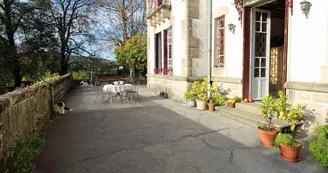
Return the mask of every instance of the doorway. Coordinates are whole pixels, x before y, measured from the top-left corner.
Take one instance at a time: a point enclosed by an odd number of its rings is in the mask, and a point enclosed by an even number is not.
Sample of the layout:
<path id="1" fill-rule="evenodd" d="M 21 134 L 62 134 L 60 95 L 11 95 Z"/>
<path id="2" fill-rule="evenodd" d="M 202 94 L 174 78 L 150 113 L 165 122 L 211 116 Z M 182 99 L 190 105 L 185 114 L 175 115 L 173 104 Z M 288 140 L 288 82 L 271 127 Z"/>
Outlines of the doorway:
<path id="1" fill-rule="evenodd" d="M 286 74 L 284 67 L 287 64 L 283 57 L 286 56 L 286 47 L 285 37 L 287 37 L 284 31 L 286 28 L 285 23 L 286 17 L 285 12 L 285 0 L 277 0 L 266 4 L 252 8 L 251 19 L 251 36 L 250 43 L 251 41 L 250 66 L 250 96 L 255 100 L 260 100 L 269 94 L 276 96 L 279 90 L 283 90 L 283 86 Z"/>

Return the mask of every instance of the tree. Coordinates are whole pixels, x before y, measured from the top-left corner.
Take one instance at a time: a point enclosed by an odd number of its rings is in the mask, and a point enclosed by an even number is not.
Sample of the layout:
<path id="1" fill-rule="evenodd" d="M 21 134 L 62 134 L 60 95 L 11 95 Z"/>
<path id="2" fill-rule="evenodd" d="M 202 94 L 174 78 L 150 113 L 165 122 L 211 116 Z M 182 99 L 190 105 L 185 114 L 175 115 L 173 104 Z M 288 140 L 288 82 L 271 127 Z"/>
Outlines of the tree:
<path id="1" fill-rule="evenodd" d="M 135 76 L 135 72 L 137 68 L 141 68 L 146 69 L 147 59 L 147 40 L 146 33 L 140 33 L 135 35 L 131 38 L 126 41 L 124 45 L 120 46 L 118 46 L 115 50 L 115 54 L 118 64 L 129 68 L 130 70 L 130 75 L 131 77 Z"/>
<path id="2" fill-rule="evenodd" d="M 67 73 L 71 54 L 72 55 L 78 55 L 82 56 L 86 54 L 90 56 L 94 56 L 96 54 L 94 52 L 90 52 L 87 47 L 89 47 L 91 42 L 95 41 L 95 38 L 91 32 L 92 28 L 94 25 L 92 20 L 90 16 L 92 13 L 92 6 L 96 3 L 91 0 L 43 0 L 43 2 L 48 8 L 57 30 L 60 46 L 59 44 L 60 56 L 60 74 L 62 75 Z"/>
<path id="3" fill-rule="evenodd" d="M 102 8 L 101 14 L 105 16 L 103 24 L 103 30 L 104 34 L 103 35 L 106 41 L 109 41 L 112 46 L 120 46 L 124 45 L 127 40 L 136 34 L 141 32 L 145 32 L 147 27 L 146 20 L 146 0 L 101 0 L 100 4 Z"/>
<path id="4" fill-rule="evenodd" d="M 42 17 L 43 10 L 36 5 L 38 4 L 33 1 L 5 0 L 1 0 L 0 3 L 0 43 L 1 47 L 0 52 L 1 64 L 4 69 L 3 73 L 6 71 L 10 71 L 11 74 L 6 76 L 14 79 L 14 83 L 15 87 L 20 87 L 21 85 L 22 76 L 34 67 L 28 65 L 31 64 L 38 64 L 34 62 L 30 55 L 36 52 L 42 48 L 46 47 L 47 43 L 47 39 L 40 40 L 42 34 L 46 32 L 44 25 L 42 20 L 36 20 Z M 38 38 L 36 42 L 31 40 Z M 51 39 L 50 34 L 47 38 Z M 10 81 L 8 79 L 8 84 Z"/>

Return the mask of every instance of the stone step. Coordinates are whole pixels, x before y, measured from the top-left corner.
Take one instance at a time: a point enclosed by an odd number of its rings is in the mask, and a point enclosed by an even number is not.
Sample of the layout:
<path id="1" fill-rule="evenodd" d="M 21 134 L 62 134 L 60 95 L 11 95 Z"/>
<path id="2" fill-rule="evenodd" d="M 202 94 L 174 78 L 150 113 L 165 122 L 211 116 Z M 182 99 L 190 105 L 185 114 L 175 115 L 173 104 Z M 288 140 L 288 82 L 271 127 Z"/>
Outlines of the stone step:
<path id="1" fill-rule="evenodd" d="M 262 114 L 257 114 L 249 112 L 248 110 L 236 108 L 220 107 L 218 111 L 220 115 L 222 115 L 226 117 L 252 126 L 257 127 L 261 125 L 266 125 L 267 123 L 265 119 L 260 115 Z M 284 120 L 276 119 L 276 118 L 272 120 L 272 122 L 275 127 L 282 128 L 289 126 L 288 121 Z M 302 124 L 302 122 L 297 123 L 300 124 Z"/>
<path id="2" fill-rule="evenodd" d="M 253 114 L 260 115 L 261 115 L 261 113 L 259 109 L 258 108 L 260 107 L 261 103 L 257 102 L 253 102 L 255 103 L 237 103 L 235 104 L 237 109 L 243 110 L 249 112 Z"/>

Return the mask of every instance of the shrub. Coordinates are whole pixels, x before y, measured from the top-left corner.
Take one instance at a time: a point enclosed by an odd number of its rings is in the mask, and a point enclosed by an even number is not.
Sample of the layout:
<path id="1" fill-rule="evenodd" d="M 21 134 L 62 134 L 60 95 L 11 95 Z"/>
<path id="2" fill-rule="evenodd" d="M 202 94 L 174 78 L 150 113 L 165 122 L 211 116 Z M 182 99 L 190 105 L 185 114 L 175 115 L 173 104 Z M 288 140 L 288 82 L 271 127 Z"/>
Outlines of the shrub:
<path id="1" fill-rule="evenodd" d="M 215 105 L 220 106 L 226 105 L 225 104 L 225 96 L 221 95 L 215 95 L 213 98 L 213 100 L 215 104 Z"/>
<path id="2" fill-rule="evenodd" d="M 274 143 L 274 147 L 278 149 L 280 149 L 280 143 L 282 143 L 288 146 L 299 147 L 303 146 L 302 145 L 302 144 L 294 140 L 293 136 L 289 134 L 285 134 L 279 133 L 276 137 Z"/>
<path id="3" fill-rule="evenodd" d="M 321 125 L 317 127 L 316 127 L 314 131 L 314 135 L 318 138 L 322 137 L 327 138 L 328 138 L 328 125 Z"/>
<path id="4" fill-rule="evenodd" d="M 184 98 L 187 100 L 195 100 L 197 96 L 197 93 L 193 90 L 189 90 L 184 93 Z"/>
<path id="5" fill-rule="evenodd" d="M 12 148 L 11 153 L 12 154 L 10 158 L 9 159 L 9 172 L 20 173 L 28 173 L 36 166 L 31 163 L 34 158 L 41 153 L 42 148 L 43 148 L 45 143 L 43 139 L 34 134 L 28 137 L 20 137 L 15 139 L 15 147 Z"/>
<path id="6" fill-rule="evenodd" d="M 90 77 L 89 72 L 85 71 L 73 71 L 72 74 L 73 80 L 88 80 Z"/>
<path id="7" fill-rule="evenodd" d="M 324 166 L 328 167 L 328 125 L 321 125 L 317 127 L 314 132 L 317 139 L 309 143 L 309 149 L 310 151 L 316 159 L 318 161 L 319 161 L 322 166 Z"/>

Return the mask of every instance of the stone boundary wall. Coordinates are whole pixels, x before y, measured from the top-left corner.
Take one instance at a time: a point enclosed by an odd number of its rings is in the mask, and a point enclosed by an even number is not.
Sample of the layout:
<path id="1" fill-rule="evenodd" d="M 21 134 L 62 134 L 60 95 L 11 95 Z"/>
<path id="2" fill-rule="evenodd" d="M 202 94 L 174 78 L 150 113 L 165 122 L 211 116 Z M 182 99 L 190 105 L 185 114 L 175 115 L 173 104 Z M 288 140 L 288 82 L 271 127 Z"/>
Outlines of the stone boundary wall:
<path id="1" fill-rule="evenodd" d="M 34 132 L 38 133 L 42 133 L 48 120 L 52 117 L 53 113 L 54 103 L 62 98 L 65 93 L 70 89 L 72 78 L 71 74 L 66 74 L 58 79 L 44 84 L 39 86 L 33 87 L 29 90 L 21 89 L 14 90 L 14 91 L 0 96 L 0 171 L 4 167 L 9 156 L 9 152 L 14 143 L 14 138 L 20 136 L 24 136 L 30 134 Z"/>
<path id="2" fill-rule="evenodd" d="M 308 109 L 313 110 L 307 117 L 310 122 L 310 124 L 308 124 L 308 129 L 305 130 L 311 130 L 318 124 L 323 124 L 327 123 L 328 117 L 328 83 L 317 83 L 295 82 L 286 82 L 285 84 L 286 92 L 288 99 L 293 105 L 300 104 L 306 104 L 308 105 Z"/>

